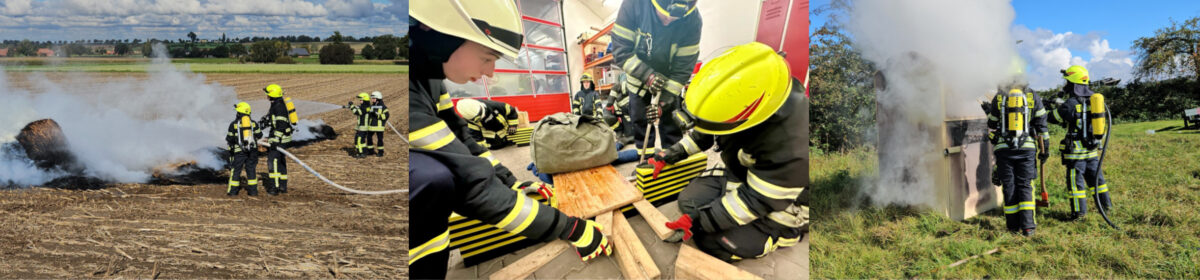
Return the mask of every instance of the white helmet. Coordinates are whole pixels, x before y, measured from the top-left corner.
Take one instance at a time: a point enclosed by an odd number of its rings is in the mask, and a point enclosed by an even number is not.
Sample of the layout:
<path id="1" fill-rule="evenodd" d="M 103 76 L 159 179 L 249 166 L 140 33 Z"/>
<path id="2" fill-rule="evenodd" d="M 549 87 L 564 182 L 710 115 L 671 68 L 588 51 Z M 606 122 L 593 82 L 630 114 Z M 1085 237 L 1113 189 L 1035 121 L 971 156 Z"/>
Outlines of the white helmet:
<path id="1" fill-rule="evenodd" d="M 425 1 L 411 1 L 408 15 L 439 32 L 475 42 L 502 53 L 506 58 L 514 59 L 522 45 L 523 39 L 521 17 L 513 0 L 466 1 L 456 0 L 429 0 Z"/>
<path id="2" fill-rule="evenodd" d="M 470 122 L 478 122 L 482 115 L 482 113 L 485 109 L 486 105 L 478 100 L 472 99 L 462 99 L 457 102 L 458 103 L 454 106 L 457 113 L 466 120 Z"/>
<path id="3" fill-rule="evenodd" d="M 370 94 L 371 98 L 380 99 L 382 99 L 382 93 L 378 91 L 375 91 Z"/>

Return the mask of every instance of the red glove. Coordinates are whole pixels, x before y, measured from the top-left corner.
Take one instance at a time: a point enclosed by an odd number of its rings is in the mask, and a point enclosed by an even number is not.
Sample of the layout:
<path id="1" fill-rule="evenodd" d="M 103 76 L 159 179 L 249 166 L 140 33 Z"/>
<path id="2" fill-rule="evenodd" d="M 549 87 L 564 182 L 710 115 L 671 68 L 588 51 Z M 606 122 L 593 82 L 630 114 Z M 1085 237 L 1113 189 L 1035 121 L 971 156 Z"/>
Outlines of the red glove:
<path id="1" fill-rule="evenodd" d="M 665 241 L 672 242 L 677 242 L 689 240 L 692 235 L 690 228 L 692 227 L 692 218 L 687 214 L 683 214 L 681 217 L 674 221 L 668 222 L 664 224 L 668 227 L 667 228 L 675 230 L 675 234 L 667 238 Z"/>
<path id="2" fill-rule="evenodd" d="M 667 164 L 666 160 L 664 159 L 665 155 L 665 152 L 659 152 L 652 156 L 648 159 L 647 163 L 654 166 L 654 169 L 652 173 L 652 179 L 657 179 L 661 171 Z"/>

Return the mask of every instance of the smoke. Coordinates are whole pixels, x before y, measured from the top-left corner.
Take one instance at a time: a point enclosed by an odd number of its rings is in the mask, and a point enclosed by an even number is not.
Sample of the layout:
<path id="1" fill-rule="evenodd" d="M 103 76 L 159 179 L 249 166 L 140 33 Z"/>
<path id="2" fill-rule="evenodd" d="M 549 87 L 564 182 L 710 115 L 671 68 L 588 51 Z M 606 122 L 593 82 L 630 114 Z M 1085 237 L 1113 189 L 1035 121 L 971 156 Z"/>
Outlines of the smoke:
<path id="1" fill-rule="evenodd" d="M 54 119 L 61 126 L 71 151 L 85 170 L 83 175 L 114 182 L 144 182 L 150 179 L 154 167 L 173 163 L 195 161 L 199 167 L 220 169 L 224 162 L 212 155 L 209 148 L 223 145 L 223 136 L 227 123 L 232 117 L 231 106 L 236 100 L 233 88 L 205 81 L 205 76 L 176 70 L 165 56 L 155 58 L 146 79 L 120 78 L 101 80 L 78 73 L 68 75 L 66 79 L 52 80 L 40 74 L 33 74 L 30 78 L 34 85 L 30 91 L 9 87 L 6 82 L 0 82 L 0 98 L 4 99 L 7 107 L 0 111 L 0 132 L 4 133 L 3 141 L 11 141 L 18 130 L 31 121 L 46 118 Z M 51 171 L 31 170 L 27 161 L 6 160 L 0 170 L 20 170 L 20 174 L 6 174 L 0 180 L 33 185 L 45 182 L 63 174 Z M 154 46 L 154 54 L 166 55 L 166 49 L 161 45 Z M 6 153 L 5 158 L 14 158 Z"/>
<path id="2" fill-rule="evenodd" d="M 941 157 L 941 129 L 944 119 L 984 115 L 978 102 L 1002 83 L 1012 80 L 1012 63 L 1017 54 L 1010 29 L 1015 13 L 1009 1 L 972 1 L 938 0 L 906 1 L 861 0 L 853 2 L 846 25 L 863 57 L 873 62 L 886 78 L 888 87 L 878 94 L 880 168 L 878 181 L 863 188 L 863 195 L 869 196 L 875 204 L 930 205 L 935 204 L 934 171 L 925 168 Z"/>

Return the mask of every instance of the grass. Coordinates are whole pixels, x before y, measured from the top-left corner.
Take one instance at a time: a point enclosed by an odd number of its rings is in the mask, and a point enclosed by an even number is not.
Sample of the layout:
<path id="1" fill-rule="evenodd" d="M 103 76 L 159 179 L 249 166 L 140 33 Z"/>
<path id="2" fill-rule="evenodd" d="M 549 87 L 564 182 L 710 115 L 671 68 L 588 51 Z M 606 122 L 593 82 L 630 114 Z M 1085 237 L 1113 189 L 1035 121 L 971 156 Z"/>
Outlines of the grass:
<path id="1" fill-rule="evenodd" d="M 209 61 L 198 63 L 172 63 L 178 68 L 190 68 L 191 72 L 202 73 L 374 73 L 393 74 L 408 73 L 408 66 L 400 65 L 386 65 L 364 64 L 342 65 L 298 64 L 239 64 L 221 63 Z M 13 72 L 28 72 L 32 71 L 53 72 L 75 71 L 84 72 L 147 72 L 150 64 L 64 64 L 59 65 L 8 66 L 3 70 Z"/>
<path id="2" fill-rule="evenodd" d="M 938 215 L 903 206 L 870 206 L 855 195 L 863 182 L 870 182 L 877 172 L 875 151 L 868 148 L 815 156 L 812 160 L 814 224 L 811 239 L 812 278 L 1118 278 L 1200 278 L 1200 163 L 1200 131 L 1181 129 L 1181 120 L 1116 124 L 1104 168 L 1116 210 L 1109 215 L 1123 230 L 1110 229 L 1098 214 L 1092 210 L 1083 220 L 1070 222 L 1061 219 L 1069 214 L 1063 167 L 1056 152 L 1045 166 L 1046 183 L 1051 196 L 1051 206 L 1037 214 L 1038 232 L 1032 239 L 1006 232 L 1002 212 L 998 209 L 959 223 Z M 954 267 L 948 265 L 999 248 L 997 253 L 981 256 Z M 1062 130 L 1052 133 L 1056 139 L 1063 135 Z"/>

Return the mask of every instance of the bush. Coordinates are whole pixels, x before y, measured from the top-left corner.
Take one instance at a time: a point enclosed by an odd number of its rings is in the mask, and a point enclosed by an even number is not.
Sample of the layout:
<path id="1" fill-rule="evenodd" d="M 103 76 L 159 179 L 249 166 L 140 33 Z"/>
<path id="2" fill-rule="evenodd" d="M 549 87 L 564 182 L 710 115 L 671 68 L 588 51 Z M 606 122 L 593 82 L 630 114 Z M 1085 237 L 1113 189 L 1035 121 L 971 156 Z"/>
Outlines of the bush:
<path id="1" fill-rule="evenodd" d="M 319 59 L 321 64 L 353 64 L 355 52 L 349 45 L 342 43 L 334 43 L 322 47 L 319 52 Z"/>
<path id="2" fill-rule="evenodd" d="M 250 48 L 249 61 L 263 63 L 267 63 L 274 62 L 279 56 L 285 56 L 286 52 L 290 49 L 290 43 L 273 40 L 269 40 L 267 41 L 263 41 L 255 42 Z"/>
<path id="3" fill-rule="evenodd" d="M 295 64 L 296 62 L 289 56 L 279 56 L 275 61 L 276 64 Z"/>
<path id="4" fill-rule="evenodd" d="M 374 45 L 368 44 L 361 50 L 361 55 L 362 55 L 364 59 L 369 59 L 367 60 L 375 59 L 375 50 L 373 46 Z"/>
<path id="5" fill-rule="evenodd" d="M 220 45 L 210 51 L 209 54 L 217 58 L 227 58 L 230 56 L 230 52 L 229 48 L 225 45 Z"/>

